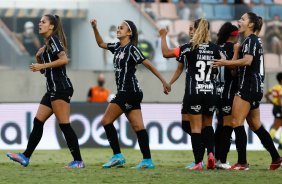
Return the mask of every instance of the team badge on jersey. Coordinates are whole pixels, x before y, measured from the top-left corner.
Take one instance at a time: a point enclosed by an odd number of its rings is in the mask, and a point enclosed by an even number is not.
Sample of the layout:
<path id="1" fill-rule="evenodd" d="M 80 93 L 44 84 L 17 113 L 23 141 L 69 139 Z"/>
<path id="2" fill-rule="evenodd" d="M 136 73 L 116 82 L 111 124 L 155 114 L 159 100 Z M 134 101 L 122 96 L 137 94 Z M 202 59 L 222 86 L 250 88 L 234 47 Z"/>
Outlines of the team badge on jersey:
<path id="1" fill-rule="evenodd" d="M 191 106 L 191 109 L 195 110 L 193 111 L 199 112 L 201 109 L 201 105 L 197 105 L 195 106 Z"/>
<path id="2" fill-rule="evenodd" d="M 123 59 L 125 54 L 124 52 L 121 52 L 119 56 L 119 59 Z"/>

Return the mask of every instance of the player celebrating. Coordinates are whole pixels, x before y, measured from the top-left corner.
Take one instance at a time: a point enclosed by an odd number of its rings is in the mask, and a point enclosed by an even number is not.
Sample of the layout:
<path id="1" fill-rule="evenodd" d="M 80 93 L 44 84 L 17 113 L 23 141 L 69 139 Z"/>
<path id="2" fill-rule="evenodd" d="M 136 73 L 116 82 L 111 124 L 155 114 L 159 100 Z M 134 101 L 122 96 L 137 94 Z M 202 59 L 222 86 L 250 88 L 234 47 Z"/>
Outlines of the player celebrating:
<path id="1" fill-rule="evenodd" d="M 276 132 L 279 127 L 282 126 L 282 72 L 279 72 L 276 77 L 278 81 L 278 84 L 274 86 L 265 94 L 265 99 L 266 97 L 267 101 L 273 104 L 273 114 L 275 118 L 274 121 L 274 123 L 271 130 L 270 131 L 271 138 L 273 139 Z M 282 132 L 281 130 L 280 135 L 279 144 L 278 149 L 282 149 Z M 272 94 L 273 99 L 272 101 L 269 97 L 270 94 Z"/>
<path id="2" fill-rule="evenodd" d="M 31 72 L 40 71 L 46 76 L 47 80 L 46 84 L 47 86 L 47 91 L 41 101 L 35 118 L 34 119 L 34 125 L 28 141 L 27 149 L 22 153 L 13 154 L 7 153 L 8 157 L 26 167 L 29 163 L 29 160 L 33 152 L 40 141 L 43 133 L 43 127 L 46 120 L 54 113 L 59 123 L 59 126 L 65 137 L 68 146 L 75 161 L 70 162 L 65 168 L 83 168 L 85 167 L 80 154 L 79 146 L 77 137 L 70 124 L 69 115 L 70 117 L 70 100 L 73 94 L 73 86 L 66 74 L 66 69 L 65 65 L 68 64 L 66 38 L 63 29 L 60 17 L 56 15 L 47 14 L 41 18 L 39 25 L 39 33 L 44 36 L 46 43 L 42 48 L 40 48 L 36 55 L 37 61 L 39 63 L 30 65 Z"/>
<path id="3" fill-rule="evenodd" d="M 178 58 L 179 60 L 180 51 L 185 44 L 173 49 L 169 49 L 167 44 L 166 41 L 167 30 L 165 28 L 161 28 L 159 32 L 161 37 L 162 50 L 164 58 L 171 58 L 176 57 L 178 61 Z M 186 99 L 187 95 L 185 93 L 184 95 L 182 105 L 181 113 L 182 115 L 182 129 L 191 136 L 191 129 L 189 117 L 188 112 L 187 100 Z M 171 85 L 178 79 L 182 72 L 184 68 L 184 65 L 186 65 L 186 72 L 188 72 L 187 67 L 187 63 L 178 62 L 178 66 L 173 75 L 169 83 Z M 192 40 L 194 33 L 198 27 L 199 23 L 202 19 L 198 19 L 196 20 L 191 22 L 189 26 L 189 32 L 190 40 L 191 38 Z M 195 165 L 195 161 L 193 161 L 191 165 L 187 166 L 186 169 L 190 169 L 191 168 Z M 203 154 L 204 156 L 205 148 L 202 142 L 202 156 Z M 204 167 L 204 164 L 202 160 L 202 167 Z"/>
<path id="4" fill-rule="evenodd" d="M 140 103 L 141 103 L 143 96 L 142 92 L 135 75 L 137 65 L 141 63 L 160 79 L 163 85 L 166 95 L 170 90 L 170 85 L 168 85 L 154 66 L 147 60 L 136 46 L 138 41 L 137 29 L 134 23 L 128 20 L 123 21 L 118 27 L 117 34 L 117 38 L 121 41 L 117 43 L 104 43 L 97 29 L 97 20 L 93 19 L 90 22 L 94 31 L 96 41 L 99 47 L 110 50 L 114 55 L 114 66 L 117 89 L 117 93 L 110 103 L 101 122 L 104 127 L 105 131 L 114 155 L 110 160 L 110 161 L 102 166 L 104 168 L 110 168 L 118 165 L 122 165 L 125 163 L 125 159 L 121 153 L 116 130 L 113 123 L 118 117 L 124 113 L 128 119 L 137 135 L 138 141 L 143 157 L 142 162 L 134 168 L 154 168 L 154 164 L 152 161 L 150 152 L 148 135 L 143 123 Z"/>
<path id="5" fill-rule="evenodd" d="M 246 152 L 247 138 L 244 126 L 244 120 L 246 119 L 252 131 L 257 134 L 263 145 L 270 153 L 272 158 L 272 162 L 269 168 L 270 170 L 274 170 L 281 166 L 282 159 L 275 148 L 272 140 L 269 134 L 260 123 L 260 117 L 259 104 L 263 95 L 264 77 L 264 69 L 263 52 L 261 39 L 257 36 L 259 33 L 263 24 L 263 18 L 251 12 L 250 12 L 243 15 L 239 21 L 239 32 L 243 34 L 245 39 L 242 44 L 242 48 L 239 54 L 240 59 L 228 61 L 222 57 L 221 60 L 213 60 L 217 62 L 212 63 L 214 67 L 225 66 L 239 66 L 239 88 L 233 101 L 232 118 L 232 123 L 236 138 L 235 142 L 238 154 L 238 162 L 228 170 L 248 170 L 249 166 L 246 159 Z"/>
<path id="6" fill-rule="evenodd" d="M 215 148 L 216 168 L 228 168 L 232 167 L 226 162 L 227 155 L 229 151 L 231 143 L 231 135 L 233 131 L 231 122 L 231 118 L 232 106 L 235 93 L 237 90 L 238 83 L 237 76 L 233 77 L 231 71 L 235 76 L 235 71 L 230 69 L 227 67 L 220 67 L 220 71 L 218 76 L 219 82 L 218 90 L 219 98 L 217 112 L 218 123 L 215 134 Z M 234 53 L 233 46 L 238 42 L 239 34 L 238 28 L 229 22 L 225 22 L 222 26 L 217 34 L 218 38 L 215 42 L 222 48 L 229 59 L 233 58 Z M 235 56 L 236 58 L 239 56 Z"/>

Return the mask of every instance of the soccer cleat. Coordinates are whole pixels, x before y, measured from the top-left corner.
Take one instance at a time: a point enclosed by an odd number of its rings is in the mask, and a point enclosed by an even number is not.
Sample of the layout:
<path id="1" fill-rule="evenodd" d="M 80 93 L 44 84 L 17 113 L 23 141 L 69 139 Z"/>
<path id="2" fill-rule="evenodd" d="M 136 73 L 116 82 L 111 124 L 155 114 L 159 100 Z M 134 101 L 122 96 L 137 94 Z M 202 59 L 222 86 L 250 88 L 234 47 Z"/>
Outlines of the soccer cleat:
<path id="1" fill-rule="evenodd" d="M 282 166 L 282 158 L 281 157 L 275 161 L 272 161 L 271 165 L 270 166 L 268 169 L 269 170 L 275 170 L 281 166 Z"/>
<path id="2" fill-rule="evenodd" d="M 208 169 L 212 169 L 212 171 L 215 167 L 215 161 L 214 156 L 212 152 L 210 152 L 208 156 L 207 170 Z"/>
<path id="3" fill-rule="evenodd" d="M 195 164 L 195 161 L 193 161 L 192 164 L 184 168 L 188 169 L 192 168 Z M 204 162 L 202 160 L 201 164 L 202 162 L 202 167 L 204 167 Z"/>
<path id="4" fill-rule="evenodd" d="M 124 157 L 123 157 L 121 153 L 117 154 L 116 154 L 111 157 L 110 161 L 102 166 L 102 168 L 111 168 L 118 165 L 122 165 L 126 162 Z"/>
<path id="5" fill-rule="evenodd" d="M 143 168 L 146 169 L 144 168 L 149 169 L 153 169 L 154 168 L 154 164 L 152 160 L 153 159 L 143 159 L 140 164 L 135 167 L 131 167 L 137 169 Z"/>
<path id="6" fill-rule="evenodd" d="M 229 170 L 249 170 L 249 164 L 245 163 L 247 164 L 243 164 L 237 163 L 236 164 L 231 167 L 232 168 L 226 169 Z"/>
<path id="7" fill-rule="evenodd" d="M 203 166 L 202 162 L 198 162 L 200 163 L 196 164 L 191 168 L 188 169 L 190 170 L 203 170 Z"/>
<path id="8" fill-rule="evenodd" d="M 231 165 L 227 162 L 225 163 L 221 163 L 218 165 L 218 169 L 221 169 L 226 170 L 231 168 Z"/>
<path id="9" fill-rule="evenodd" d="M 12 160 L 19 163 L 25 167 L 27 167 L 29 163 L 29 159 L 31 158 L 27 158 L 24 154 L 20 153 L 12 154 L 14 153 L 7 153 L 7 156 Z"/>
<path id="10" fill-rule="evenodd" d="M 221 161 L 216 159 L 215 157 L 215 168 L 219 169 L 219 164 L 221 164 Z"/>
<path id="11" fill-rule="evenodd" d="M 65 168 L 85 168 L 84 162 L 82 161 L 74 161 L 70 162 L 67 166 L 62 167 Z"/>

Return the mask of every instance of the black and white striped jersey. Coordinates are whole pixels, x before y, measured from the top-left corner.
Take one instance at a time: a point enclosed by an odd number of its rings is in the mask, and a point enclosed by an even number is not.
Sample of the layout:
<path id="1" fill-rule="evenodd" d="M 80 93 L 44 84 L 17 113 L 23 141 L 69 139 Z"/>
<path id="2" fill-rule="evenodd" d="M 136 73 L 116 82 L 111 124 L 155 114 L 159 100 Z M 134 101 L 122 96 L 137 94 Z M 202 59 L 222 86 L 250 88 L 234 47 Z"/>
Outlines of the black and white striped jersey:
<path id="1" fill-rule="evenodd" d="M 137 64 L 139 64 L 146 60 L 145 56 L 142 53 L 138 48 L 131 43 L 131 42 L 126 45 L 123 47 L 121 47 L 120 42 L 116 42 L 118 43 L 108 43 L 107 48 L 114 54 L 114 58 L 113 60 L 115 76 L 117 88 L 117 91 L 132 92 L 141 92 L 141 88 L 140 87 L 136 76 L 135 73 L 137 69 Z"/>
<path id="2" fill-rule="evenodd" d="M 221 97 L 224 96 L 224 97 L 229 99 L 230 98 L 234 95 L 238 89 L 238 77 L 233 77 L 231 73 L 231 69 L 229 69 L 229 68 L 224 66 L 219 68 L 219 75 L 218 75 L 221 91 Z M 232 59 L 234 54 L 234 44 L 230 42 L 227 42 L 221 45 L 220 46 L 229 59 Z M 232 93 L 233 95 L 231 95 Z"/>
<path id="3" fill-rule="evenodd" d="M 263 93 L 264 79 L 265 74 L 264 71 L 264 59 L 263 52 L 262 43 L 261 39 L 257 36 L 253 34 L 252 34 L 245 38 L 245 39 L 242 44 L 241 52 L 239 52 L 239 59 L 243 58 L 246 55 L 251 55 L 254 57 L 250 66 L 246 66 L 238 67 L 239 75 L 239 89 L 243 91 L 250 92 L 254 92 Z"/>
<path id="4" fill-rule="evenodd" d="M 209 93 L 212 94 L 216 94 L 216 80 L 213 72 L 211 63 L 213 62 L 212 59 L 220 59 L 220 52 L 224 54 L 222 49 L 217 45 L 211 42 L 207 44 L 200 44 L 198 48 L 192 50 L 193 47 L 191 43 L 186 43 L 180 47 L 180 54 L 177 60 L 182 63 L 186 64 L 186 93 L 191 95 L 192 94 L 198 94 L 200 93 L 205 94 Z"/>
<path id="5" fill-rule="evenodd" d="M 62 90 L 68 88 L 72 87 L 72 84 L 66 73 L 66 69 L 65 65 L 62 66 L 54 68 L 46 68 L 44 74 L 47 79 L 46 83 L 47 89 L 47 91 L 54 92 Z M 50 63 L 60 58 L 56 55 L 59 53 L 64 50 L 60 40 L 59 37 L 55 36 L 51 36 L 49 42 L 49 47 L 48 45 L 41 56 L 41 59 L 43 63 Z"/>

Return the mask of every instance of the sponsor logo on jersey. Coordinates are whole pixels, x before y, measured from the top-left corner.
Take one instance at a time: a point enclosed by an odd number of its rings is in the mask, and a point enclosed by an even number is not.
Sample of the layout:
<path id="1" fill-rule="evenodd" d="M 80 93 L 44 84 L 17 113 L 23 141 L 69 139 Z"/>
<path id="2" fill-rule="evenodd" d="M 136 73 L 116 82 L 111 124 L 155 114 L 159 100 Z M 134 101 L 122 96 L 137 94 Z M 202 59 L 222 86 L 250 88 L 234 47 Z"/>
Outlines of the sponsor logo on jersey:
<path id="1" fill-rule="evenodd" d="M 125 54 L 124 52 L 121 52 L 119 56 L 120 59 L 123 59 Z"/>
<path id="2" fill-rule="evenodd" d="M 131 105 L 127 103 L 126 102 L 125 106 L 127 110 L 130 110 L 132 107 L 132 105 Z"/>
<path id="3" fill-rule="evenodd" d="M 191 109 L 195 110 L 193 111 L 199 112 L 201 109 L 201 105 L 197 105 L 195 106 L 191 106 Z"/>
<path id="4" fill-rule="evenodd" d="M 246 44 L 244 50 L 245 53 L 248 52 L 248 44 Z"/>
<path id="5" fill-rule="evenodd" d="M 211 92 L 214 88 L 213 84 L 198 84 L 196 87 L 196 89 L 202 91 L 207 92 Z"/>
<path id="6" fill-rule="evenodd" d="M 191 50 L 191 48 L 188 48 L 184 49 L 181 53 L 181 55 L 187 52 L 190 52 Z"/>
<path id="7" fill-rule="evenodd" d="M 134 53 L 136 57 L 137 60 L 141 59 L 140 58 L 140 56 L 135 50 Z"/>
<path id="8" fill-rule="evenodd" d="M 217 87 L 217 93 L 222 93 L 224 89 L 223 85 L 222 87 Z"/>
<path id="9" fill-rule="evenodd" d="M 52 53 L 56 51 L 56 47 L 55 47 L 54 43 L 51 43 L 51 45 Z"/>
<path id="10" fill-rule="evenodd" d="M 223 111 L 226 113 L 230 113 L 231 109 L 231 106 L 226 106 L 222 108 L 222 112 Z"/>
<path id="11" fill-rule="evenodd" d="M 121 72 L 123 70 L 120 68 L 115 68 L 114 71 L 117 72 Z"/>
<path id="12" fill-rule="evenodd" d="M 209 108 L 209 111 L 214 112 L 216 110 L 216 106 L 211 107 L 213 108 Z"/>
<path id="13" fill-rule="evenodd" d="M 213 54 L 213 51 L 207 50 L 199 50 L 199 53 L 202 54 Z"/>

